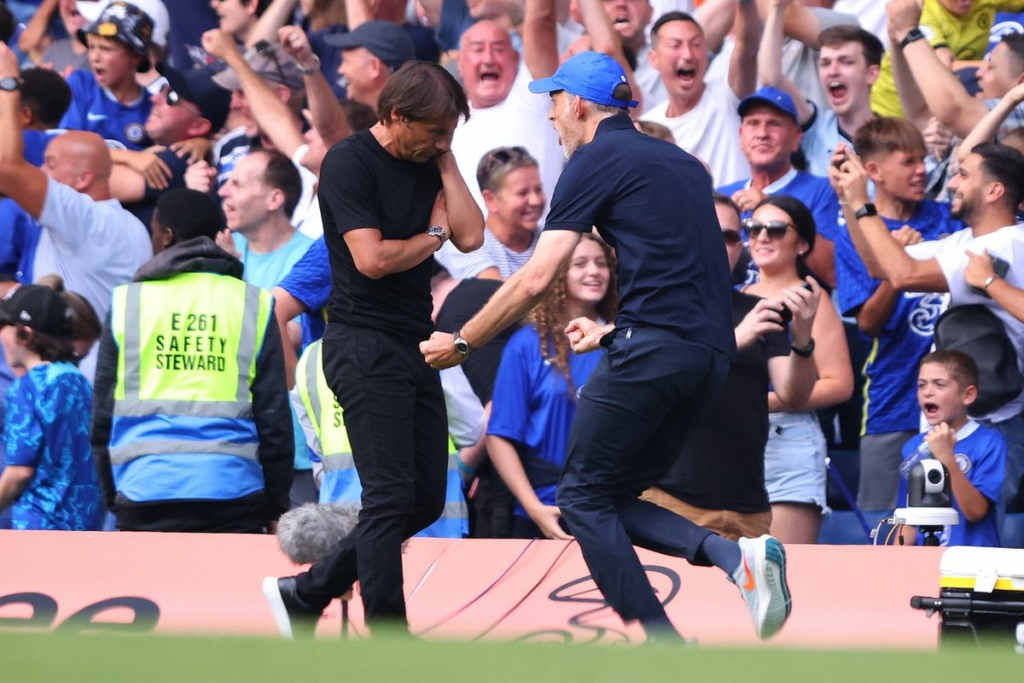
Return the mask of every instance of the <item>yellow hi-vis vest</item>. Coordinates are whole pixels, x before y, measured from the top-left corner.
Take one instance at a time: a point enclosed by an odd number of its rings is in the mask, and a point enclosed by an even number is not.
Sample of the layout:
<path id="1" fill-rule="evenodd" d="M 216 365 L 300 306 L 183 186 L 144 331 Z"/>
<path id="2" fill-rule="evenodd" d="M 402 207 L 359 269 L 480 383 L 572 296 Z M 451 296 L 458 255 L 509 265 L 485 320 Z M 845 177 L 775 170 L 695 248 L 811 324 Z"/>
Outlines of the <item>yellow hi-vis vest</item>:
<path id="1" fill-rule="evenodd" d="M 322 355 L 322 342 L 318 340 L 307 346 L 296 366 L 296 388 L 312 427 L 319 440 L 324 472 L 319 499 L 320 503 L 358 505 L 361 499 L 362 488 L 355 468 L 342 410 L 328 384 L 323 370 Z M 460 538 L 468 534 L 468 509 L 462 487 L 462 479 L 458 470 L 457 449 L 449 436 L 449 446 L 446 501 L 442 516 L 416 536 Z M 312 446 L 311 457 L 316 457 Z"/>
<path id="2" fill-rule="evenodd" d="M 110 448 L 115 488 L 134 502 L 178 500 L 234 500 L 265 488 L 258 456 L 259 442 L 253 415 L 251 388 L 274 304 L 270 293 L 233 277 L 208 273 L 183 273 L 167 279 L 121 285 L 114 290 L 111 312 L 112 335 L 119 349 Z"/>

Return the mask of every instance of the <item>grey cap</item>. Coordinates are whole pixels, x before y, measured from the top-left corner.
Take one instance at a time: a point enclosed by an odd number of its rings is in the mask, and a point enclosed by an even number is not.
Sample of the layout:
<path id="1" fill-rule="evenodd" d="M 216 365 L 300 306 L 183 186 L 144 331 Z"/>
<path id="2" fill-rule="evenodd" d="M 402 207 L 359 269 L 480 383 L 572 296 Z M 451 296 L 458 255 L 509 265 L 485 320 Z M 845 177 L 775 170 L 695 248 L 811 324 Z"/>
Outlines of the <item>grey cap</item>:
<path id="1" fill-rule="evenodd" d="M 276 43 L 272 44 L 266 41 L 260 41 L 245 51 L 245 61 L 263 80 L 284 85 L 294 90 L 304 88 L 304 80 L 300 68 L 290 56 Z M 230 91 L 241 90 L 240 80 L 234 70 L 229 68 L 213 77 L 214 82 L 223 88 Z"/>
<path id="2" fill-rule="evenodd" d="M 326 35 L 323 39 L 326 44 L 339 47 L 343 50 L 364 47 L 389 67 L 397 71 L 405 62 L 415 58 L 415 48 L 412 40 L 405 28 L 393 22 L 376 20 L 363 23 L 348 33 Z"/>

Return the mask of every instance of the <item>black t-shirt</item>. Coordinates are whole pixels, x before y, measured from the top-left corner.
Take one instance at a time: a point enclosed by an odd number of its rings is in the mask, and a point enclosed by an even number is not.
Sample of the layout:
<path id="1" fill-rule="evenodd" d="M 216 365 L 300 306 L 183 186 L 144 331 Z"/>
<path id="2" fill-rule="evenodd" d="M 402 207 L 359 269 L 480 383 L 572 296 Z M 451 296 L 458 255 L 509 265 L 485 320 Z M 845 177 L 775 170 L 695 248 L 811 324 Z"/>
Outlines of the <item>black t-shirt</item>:
<path id="1" fill-rule="evenodd" d="M 458 330 L 479 311 L 501 285 L 500 280 L 481 278 L 472 278 L 461 281 L 449 294 L 437 315 L 436 327 L 439 331 L 452 332 Z M 515 323 L 499 333 L 482 347 L 475 350 L 462 364 L 466 376 L 475 393 L 483 405 L 491 400 L 496 373 L 502 357 L 504 347 L 511 335 L 519 328 L 519 324 Z"/>
<path id="2" fill-rule="evenodd" d="M 151 223 L 157 200 L 165 192 L 171 189 L 185 187 L 184 175 L 188 167 L 187 160 L 179 157 L 175 152 L 168 149 L 156 154 L 167 164 L 171 172 L 167 187 L 162 189 L 151 188 L 147 183 L 142 201 L 123 204 L 124 208 L 137 217 L 150 232 L 152 232 Z"/>
<path id="3" fill-rule="evenodd" d="M 770 509 L 764 481 L 764 452 L 768 437 L 768 406 L 767 397 L 769 381 L 767 364 L 768 358 L 790 355 L 790 343 L 787 331 L 768 333 L 753 345 L 740 351 L 732 363 L 725 386 L 708 417 L 702 420 L 686 441 L 680 458 L 658 486 L 672 495 L 692 505 L 708 509 L 723 509 L 746 513 L 762 512 Z M 760 300 L 758 296 L 732 291 L 732 317 L 734 325 L 738 325 Z"/>
<path id="4" fill-rule="evenodd" d="M 731 356 L 735 353 L 735 339 L 728 315 L 731 278 L 714 205 L 711 178 L 698 160 L 676 146 L 638 132 L 625 114 L 601 120 L 592 142 L 580 147 L 570 158 L 555 186 L 545 230 L 564 229 L 589 233 L 595 225 L 603 238 L 616 249 L 618 264 L 619 310 L 615 321 L 617 327 L 652 326 L 673 330 L 685 339 L 707 345 Z"/>
<path id="5" fill-rule="evenodd" d="M 409 270 L 372 279 L 359 272 L 343 236 L 348 231 L 361 228 L 378 228 L 384 240 L 404 240 L 426 231 L 435 199 L 443 185 L 436 162 L 416 163 L 396 158 L 381 146 L 369 130 L 358 132 L 331 148 L 322 165 L 319 199 L 332 272 L 332 289 L 328 307 L 328 321 L 379 330 L 416 342 L 426 339 L 433 331 L 430 281 L 434 262 L 430 256 Z"/>

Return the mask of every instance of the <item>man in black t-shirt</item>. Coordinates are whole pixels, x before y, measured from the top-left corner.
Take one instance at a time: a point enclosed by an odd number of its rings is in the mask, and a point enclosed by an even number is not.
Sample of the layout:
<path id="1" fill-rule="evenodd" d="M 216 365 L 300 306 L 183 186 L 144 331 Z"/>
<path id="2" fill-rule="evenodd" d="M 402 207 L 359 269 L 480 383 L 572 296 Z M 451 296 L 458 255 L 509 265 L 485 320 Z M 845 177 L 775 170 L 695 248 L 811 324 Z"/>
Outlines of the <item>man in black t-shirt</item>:
<path id="1" fill-rule="evenodd" d="M 787 405 L 802 405 L 814 387 L 816 376 L 813 358 L 792 353 L 789 336 L 783 326 L 778 311 L 783 304 L 733 290 L 731 307 L 738 352 L 730 367 L 726 383 L 710 414 L 698 424 L 683 446 L 682 454 L 658 485 L 644 492 L 641 498 L 666 508 L 726 538 L 756 538 L 769 532 L 772 517 L 764 478 L 764 454 L 768 436 L 768 397 L 769 382 Z M 730 197 L 715 193 L 715 205 L 731 268 L 735 268 L 744 249 L 738 208 Z M 793 323 L 796 335 L 810 334 L 817 301 L 812 299 L 811 318 L 796 317 Z"/>
<path id="2" fill-rule="evenodd" d="M 462 252 L 482 246 L 484 221 L 448 149 L 459 118 L 470 115 L 466 97 L 455 79 L 437 64 L 411 61 L 391 76 L 378 101 L 379 123 L 336 144 L 324 158 L 319 194 L 332 273 L 327 327 L 323 339 L 323 364 L 327 382 L 343 409 L 353 460 L 363 488 L 358 526 L 310 570 L 295 577 L 264 580 L 264 591 L 283 635 L 290 637 L 296 627 L 309 632 L 330 600 L 347 592 L 358 578 L 367 621 L 405 623 L 401 543 L 439 518 L 445 504 L 448 440 L 446 409 L 438 372 L 425 365 L 416 343 L 433 331 L 430 283 L 434 253 L 449 237 Z"/>
<path id="3" fill-rule="evenodd" d="M 607 55 L 584 51 L 565 61 L 552 77 L 530 83 L 531 92 L 551 94 L 550 118 L 569 159 L 554 190 L 550 213 L 530 261 L 504 283 L 482 310 L 453 335 L 436 332 L 420 346 L 426 360 L 437 368 L 452 366 L 538 302 L 582 237 L 594 228 L 617 250 L 620 303 L 615 322 L 603 325 L 582 317 L 570 322 L 566 332 L 575 352 L 607 350 L 581 391 L 556 501 L 604 598 L 625 621 L 640 621 L 650 638 L 680 639 L 650 584 L 632 544 L 687 559 L 691 564 L 720 567 L 740 589 L 760 637 L 768 638 L 781 629 L 791 610 L 782 544 L 769 536 L 732 542 L 638 496 L 659 481 L 677 458 L 689 433 L 706 416 L 722 388 L 736 345 L 729 313 L 731 280 L 713 203 L 710 177 L 700 162 L 680 148 L 636 131 L 628 115 L 632 93 L 621 67 Z M 820 296 L 820 290 L 797 292 L 789 303 L 795 315 L 806 315 L 808 298 Z"/>

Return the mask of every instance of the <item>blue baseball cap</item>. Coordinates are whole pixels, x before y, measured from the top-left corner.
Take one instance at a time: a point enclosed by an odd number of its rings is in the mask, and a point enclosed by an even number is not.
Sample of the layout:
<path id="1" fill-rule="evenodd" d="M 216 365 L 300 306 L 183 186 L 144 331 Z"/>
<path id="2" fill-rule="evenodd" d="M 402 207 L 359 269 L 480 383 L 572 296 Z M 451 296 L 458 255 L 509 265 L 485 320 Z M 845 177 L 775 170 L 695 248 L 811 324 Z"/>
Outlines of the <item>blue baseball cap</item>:
<path id="1" fill-rule="evenodd" d="M 737 111 L 742 118 L 753 105 L 760 104 L 767 104 L 781 111 L 792 119 L 799 126 L 799 117 L 792 97 L 784 91 L 771 86 L 764 86 L 757 91 L 740 102 Z"/>
<path id="2" fill-rule="evenodd" d="M 561 65 L 551 77 L 536 80 L 529 83 L 529 89 L 532 93 L 541 94 L 562 90 L 597 104 L 625 108 L 638 107 L 638 102 L 634 100 L 621 100 L 613 98 L 614 89 L 621 84 L 629 84 L 624 72 L 616 61 L 605 54 L 587 51 L 576 54 Z"/>

